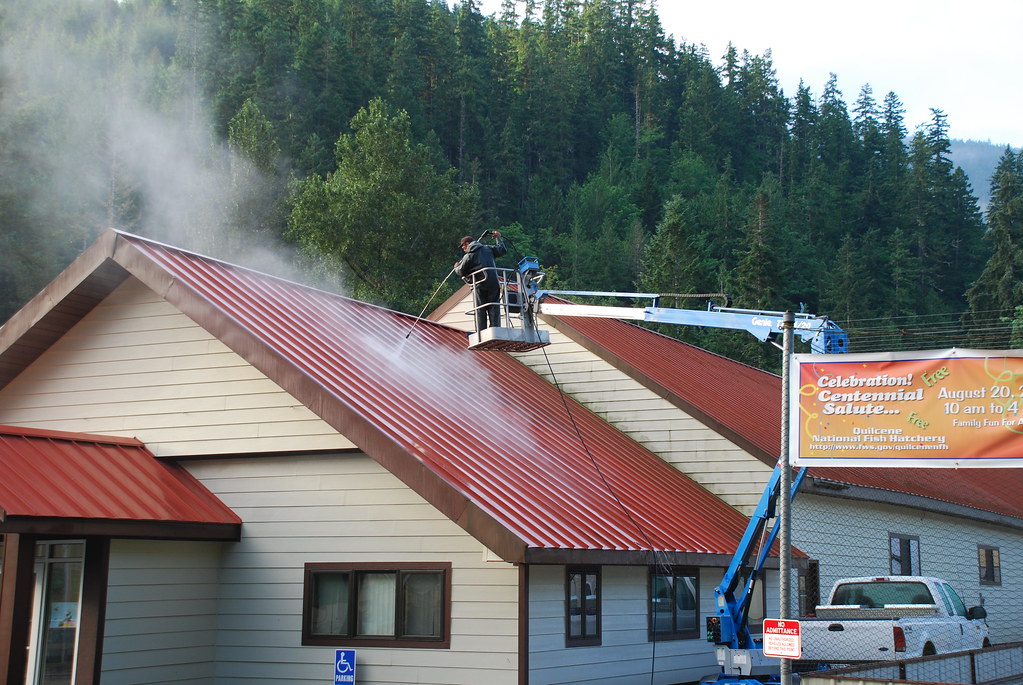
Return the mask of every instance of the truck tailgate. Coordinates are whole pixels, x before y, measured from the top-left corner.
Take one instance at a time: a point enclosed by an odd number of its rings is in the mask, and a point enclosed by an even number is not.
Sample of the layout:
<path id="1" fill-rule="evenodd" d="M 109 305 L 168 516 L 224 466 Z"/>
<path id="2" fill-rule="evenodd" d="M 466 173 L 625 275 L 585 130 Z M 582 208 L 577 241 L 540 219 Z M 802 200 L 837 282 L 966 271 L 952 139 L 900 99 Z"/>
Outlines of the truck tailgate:
<path id="1" fill-rule="evenodd" d="M 895 652 L 892 622 L 869 620 L 849 620 L 820 618 L 801 622 L 802 644 L 802 660 L 835 662 L 840 663 L 856 661 L 875 661 L 894 660 L 905 656 L 904 652 Z"/>

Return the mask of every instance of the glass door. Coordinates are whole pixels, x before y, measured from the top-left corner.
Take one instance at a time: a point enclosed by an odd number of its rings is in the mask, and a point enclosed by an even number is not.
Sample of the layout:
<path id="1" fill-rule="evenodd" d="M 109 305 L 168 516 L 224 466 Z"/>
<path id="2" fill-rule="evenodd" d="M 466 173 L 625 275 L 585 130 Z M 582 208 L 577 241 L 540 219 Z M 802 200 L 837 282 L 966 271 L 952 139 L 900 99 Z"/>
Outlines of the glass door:
<path id="1" fill-rule="evenodd" d="M 69 685 L 73 682 L 80 610 L 85 543 L 81 541 L 47 541 L 37 543 L 35 554 L 35 582 L 32 623 L 28 651 L 29 660 L 26 685 Z"/>

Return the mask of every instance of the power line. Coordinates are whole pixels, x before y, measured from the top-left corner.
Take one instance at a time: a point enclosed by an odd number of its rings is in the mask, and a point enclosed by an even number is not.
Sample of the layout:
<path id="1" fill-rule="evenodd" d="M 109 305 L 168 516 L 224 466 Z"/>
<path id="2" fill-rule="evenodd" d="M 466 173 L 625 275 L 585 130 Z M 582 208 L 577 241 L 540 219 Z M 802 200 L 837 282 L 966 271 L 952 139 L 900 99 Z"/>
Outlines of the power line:
<path id="1" fill-rule="evenodd" d="M 850 337 L 849 352 L 900 351 L 931 348 L 966 347 L 985 349 L 1004 349 L 1010 347 L 1013 330 L 1012 320 L 1015 312 L 1011 309 L 972 312 L 958 312 L 850 319 L 843 320 L 840 324 Z"/>

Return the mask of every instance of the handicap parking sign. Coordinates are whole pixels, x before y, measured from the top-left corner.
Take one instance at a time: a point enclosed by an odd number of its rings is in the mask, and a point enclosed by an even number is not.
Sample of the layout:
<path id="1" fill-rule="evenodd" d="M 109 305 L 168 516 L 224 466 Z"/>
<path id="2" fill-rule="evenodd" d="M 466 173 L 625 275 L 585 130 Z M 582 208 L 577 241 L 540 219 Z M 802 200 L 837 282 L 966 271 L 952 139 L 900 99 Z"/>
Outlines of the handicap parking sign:
<path id="1" fill-rule="evenodd" d="M 355 683 L 356 654 L 356 650 L 352 649 L 337 649 L 335 652 L 335 667 L 334 684 Z"/>

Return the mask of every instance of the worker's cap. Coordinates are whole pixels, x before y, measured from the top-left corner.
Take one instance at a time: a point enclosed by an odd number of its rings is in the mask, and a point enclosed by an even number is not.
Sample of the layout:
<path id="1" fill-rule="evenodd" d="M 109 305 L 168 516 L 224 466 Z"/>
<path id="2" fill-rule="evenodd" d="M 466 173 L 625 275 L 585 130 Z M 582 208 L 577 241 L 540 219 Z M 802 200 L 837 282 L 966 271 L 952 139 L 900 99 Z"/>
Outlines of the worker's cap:
<path id="1" fill-rule="evenodd" d="M 464 247 L 465 244 L 470 243 L 475 239 L 471 236 L 467 235 L 461 238 L 459 245 Z"/>

